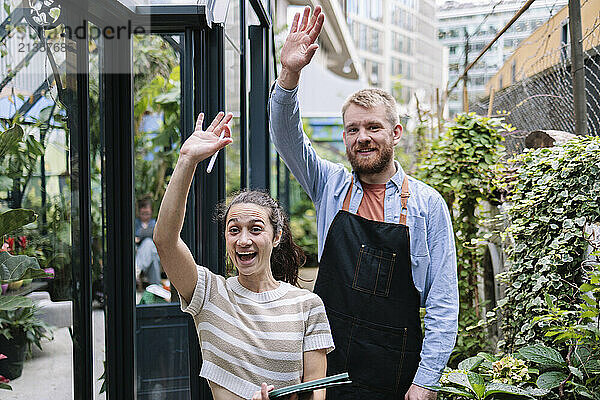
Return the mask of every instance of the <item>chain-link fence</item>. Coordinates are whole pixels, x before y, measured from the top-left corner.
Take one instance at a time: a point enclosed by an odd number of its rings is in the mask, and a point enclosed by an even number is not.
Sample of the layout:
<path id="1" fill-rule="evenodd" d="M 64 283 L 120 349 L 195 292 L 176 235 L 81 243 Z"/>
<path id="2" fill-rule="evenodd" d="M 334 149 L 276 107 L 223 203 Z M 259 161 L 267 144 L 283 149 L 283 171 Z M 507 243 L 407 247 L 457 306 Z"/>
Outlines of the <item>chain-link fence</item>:
<path id="1" fill-rule="evenodd" d="M 523 138 L 532 130 L 559 130 L 575 134 L 575 124 L 568 14 L 568 7 L 565 7 L 520 45 L 513 55 L 507 59 L 502 69 L 490 84 L 502 89 L 482 100 L 476 101 L 470 105 L 470 110 L 482 114 L 501 115 L 517 129 L 507 142 L 508 150 L 517 152 L 523 148 Z M 600 135 L 600 3 L 596 0 L 583 0 L 581 5 L 582 23 L 582 41 L 584 56 L 588 133 L 592 135 Z M 508 86 L 502 84 L 503 80 L 512 84 Z"/>

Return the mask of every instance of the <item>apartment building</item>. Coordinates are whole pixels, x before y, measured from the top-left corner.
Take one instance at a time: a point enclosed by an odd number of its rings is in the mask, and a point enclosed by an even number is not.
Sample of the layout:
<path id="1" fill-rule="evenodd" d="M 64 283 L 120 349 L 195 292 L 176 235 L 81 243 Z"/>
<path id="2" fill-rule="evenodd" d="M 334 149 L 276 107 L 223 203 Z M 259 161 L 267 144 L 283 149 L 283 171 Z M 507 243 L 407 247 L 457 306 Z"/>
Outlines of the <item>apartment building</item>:
<path id="1" fill-rule="evenodd" d="M 475 59 L 481 51 L 507 23 L 524 4 L 523 0 L 485 0 L 487 1 L 469 2 L 447 1 L 437 8 L 439 42 L 448 49 L 448 77 L 451 86 L 462 73 L 466 65 Z M 566 0 L 538 0 L 518 19 L 486 53 L 468 73 L 468 95 L 471 102 L 488 95 L 486 85 L 523 40 L 555 14 L 569 2 Z M 448 104 L 450 116 L 463 111 L 463 93 L 461 81 L 448 98 Z"/>

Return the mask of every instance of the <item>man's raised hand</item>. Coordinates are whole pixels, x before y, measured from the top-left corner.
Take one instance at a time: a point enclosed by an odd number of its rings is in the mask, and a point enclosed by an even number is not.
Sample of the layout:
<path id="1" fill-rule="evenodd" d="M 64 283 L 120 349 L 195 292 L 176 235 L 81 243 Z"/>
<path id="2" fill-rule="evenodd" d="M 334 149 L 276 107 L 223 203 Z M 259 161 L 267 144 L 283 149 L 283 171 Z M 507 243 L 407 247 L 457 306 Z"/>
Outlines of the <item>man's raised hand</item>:
<path id="1" fill-rule="evenodd" d="M 234 115 L 230 113 L 226 114 L 220 111 L 207 129 L 203 131 L 202 126 L 204 114 L 200 113 L 197 120 L 194 132 L 186 140 L 182 146 L 180 152 L 181 156 L 186 158 L 194 163 L 198 163 L 209 157 L 214 153 L 232 142 L 230 129 L 228 124 Z M 224 130 L 224 136 L 220 139 L 220 135 Z"/>
<path id="2" fill-rule="evenodd" d="M 304 10 L 301 21 L 299 12 L 294 17 L 290 32 L 283 46 L 281 53 L 281 58 L 282 70 L 278 81 L 281 86 L 287 89 L 292 89 L 297 86 L 299 79 L 300 72 L 305 66 L 309 64 L 319 46 L 315 42 L 322 28 L 324 20 L 324 16 L 320 6 L 316 6 L 311 18 L 310 13 L 311 9 L 307 6 Z"/>

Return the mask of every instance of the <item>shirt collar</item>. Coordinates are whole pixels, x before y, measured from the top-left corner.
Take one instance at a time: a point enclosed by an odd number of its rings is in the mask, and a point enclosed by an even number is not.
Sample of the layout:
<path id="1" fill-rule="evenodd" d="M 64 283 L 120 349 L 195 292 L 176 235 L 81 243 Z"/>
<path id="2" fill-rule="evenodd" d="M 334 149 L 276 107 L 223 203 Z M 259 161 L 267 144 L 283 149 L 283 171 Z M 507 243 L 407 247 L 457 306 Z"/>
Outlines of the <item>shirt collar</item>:
<path id="1" fill-rule="evenodd" d="M 391 184 L 396 186 L 397 190 L 401 190 L 402 184 L 404 177 L 405 173 L 402 168 L 400 164 L 397 160 L 393 160 L 396 168 L 396 172 L 391 178 L 386 185 L 387 188 Z M 356 171 L 352 171 L 353 181 L 355 186 L 359 188 L 362 187 L 358 178 L 355 172 Z"/>

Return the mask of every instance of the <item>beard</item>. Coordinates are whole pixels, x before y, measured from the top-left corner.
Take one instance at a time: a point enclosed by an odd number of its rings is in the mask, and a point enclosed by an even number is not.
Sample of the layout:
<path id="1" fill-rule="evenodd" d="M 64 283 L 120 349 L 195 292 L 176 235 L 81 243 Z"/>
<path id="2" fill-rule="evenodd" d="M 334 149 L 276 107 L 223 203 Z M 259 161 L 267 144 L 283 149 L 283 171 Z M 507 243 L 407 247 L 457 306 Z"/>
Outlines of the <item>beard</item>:
<path id="1" fill-rule="evenodd" d="M 359 174 L 376 174 L 382 172 L 389 164 L 393 158 L 394 154 L 393 146 L 385 145 L 375 150 L 375 154 L 367 158 L 359 157 L 356 153 L 346 148 L 346 155 L 355 173 Z M 360 146 L 356 151 L 361 150 Z"/>

